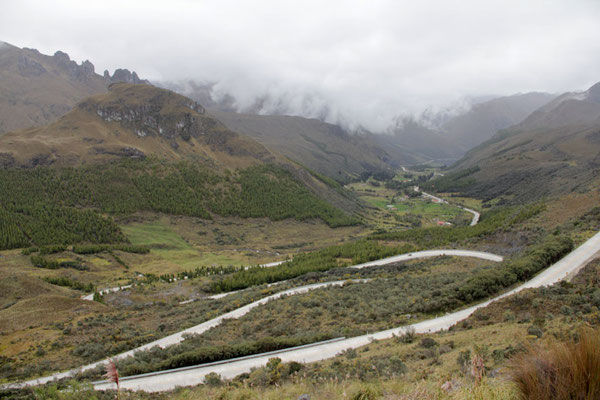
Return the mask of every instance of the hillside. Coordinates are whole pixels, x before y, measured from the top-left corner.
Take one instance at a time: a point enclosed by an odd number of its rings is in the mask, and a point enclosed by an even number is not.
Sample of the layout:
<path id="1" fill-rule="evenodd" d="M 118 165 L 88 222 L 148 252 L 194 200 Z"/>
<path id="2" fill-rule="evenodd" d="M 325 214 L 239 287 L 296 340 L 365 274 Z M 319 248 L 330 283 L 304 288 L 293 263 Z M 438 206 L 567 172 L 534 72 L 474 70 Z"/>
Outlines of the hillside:
<path id="1" fill-rule="evenodd" d="M 318 120 L 292 116 L 243 114 L 226 112 L 210 109 L 209 113 L 221 121 L 231 130 L 249 136 L 269 148 L 273 149 L 321 174 L 343 182 L 356 177 L 365 172 L 388 170 L 395 160 L 382 148 L 372 141 L 369 136 L 348 133 L 339 126 L 326 123 Z"/>
<path id="2" fill-rule="evenodd" d="M 440 128 L 445 137 L 457 143 L 466 151 L 478 145 L 491 137 L 499 130 L 504 129 L 521 122 L 531 113 L 554 99 L 556 96 L 548 93 L 530 92 L 532 93 L 518 94 L 497 98 L 474 105 L 470 110 L 463 114 L 455 116 L 444 123 Z"/>
<path id="3" fill-rule="evenodd" d="M 0 212 L 3 216 L 0 227 L 0 248 L 22 247 L 27 245 L 70 244 L 82 242 L 111 243 L 125 240 L 118 227 L 100 213 L 119 215 L 147 211 L 211 219 L 213 215 L 249 217 L 267 217 L 273 220 L 292 218 L 300 220 L 319 218 L 331 226 L 355 224 L 356 220 L 338 208 L 342 208 L 351 214 L 358 206 L 338 185 L 314 176 L 303 168 L 246 137 L 230 131 L 213 118 L 207 115 L 202 107 L 188 98 L 148 85 L 112 84 L 108 93 L 86 99 L 58 121 L 45 127 L 7 133 L 0 137 L 0 151 L 3 167 L 0 171 Z"/>
<path id="4" fill-rule="evenodd" d="M 136 73 L 123 69 L 116 70 L 112 76 L 106 70 L 103 77 L 95 72 L 94 64 L 86 60 L 79 65 L 65 53 L 58 50 L 53 56 L 43 55 L 35 49 L 21 48 L 0 41 L 0 133 L 37 126 L 45 125 L 66 113 L 76 104 L 83 99 L 94 94 L 106 92 L 108 85 L 115 82 L 148 83 L 139 78 Z"/>
<path id="5" fill-rule="evenodd" d="M 123 158 L 144 158 L 151 155 L 170 161 L 181 160 L 192 156 L 203 161 L 230 167 L 239 167 L 253 165 L 260 161 L 275 161 L 275 155 L 254 141 L 230 131 L 213 118 L 207 115 L 203 107 L 183 96 L 147 85 L 118 83 L 110 86 L 108 93 L 90 97 L 81 102 L 71 111 L 52 124 L 43 127 L 7 133 L 0 138 L 0 151 L 3 155 L 3 165 L 8 166 L 61 165 L 69 166 L 101 162 Z"/>
<path id="6" fill-rule="evenodd" d="M 588 190 L 593 186 L 600 167 L 600 97 L 598 93 L 600 85 L 596 84 L 586 92 L 564 94 L 545 106 L 534 112 L 521 123 L 510 128 L 499 132 L 490 139 L 470 151 L 451 168 L 454 173 L 431 183 L 438 190 L 464 190 L 468 194 L 489 200 L 502 195 L 513 201 L 525 201 L 553 195 Z"/>
<path id="7" fill-rule="evenodd" d="M 414 119 L 405 119 L 394 128 L 390 134 L 382 134 L 372 135 L 371 138 L 378 146 L 386 150 L 386 151 L 397 166 L 418 164 L 436 160 L 443 164 L 449 164 L 458 159 L 465 152 L 458 144 L 444 136 L 442 133 L 424 126 Z"/>

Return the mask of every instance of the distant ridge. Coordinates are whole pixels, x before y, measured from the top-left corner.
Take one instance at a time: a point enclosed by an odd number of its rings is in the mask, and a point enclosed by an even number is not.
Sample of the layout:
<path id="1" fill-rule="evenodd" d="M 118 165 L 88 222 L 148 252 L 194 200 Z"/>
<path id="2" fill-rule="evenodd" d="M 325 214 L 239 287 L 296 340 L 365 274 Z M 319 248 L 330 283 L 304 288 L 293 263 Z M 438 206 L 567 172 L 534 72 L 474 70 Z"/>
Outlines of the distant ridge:
<path id="1" fill-rule="evenodd" d="M 46 125 L 67 112 L 78 102 L 88 96 L 106 92 L 109 85 L 116 82 L 137 83 L 150 83 L 146 80 L 140 79 L 137 74 L 126 69 L 117 69 L 111 76 L 106 70 L 103 77 L 96 73 L 94 65 L 88 59 L 79 64 L 70 59 L 69 55 L 61 51 L 57 51 L 51 56 L 42 54 L 34 49 L 20 48 L 1 41 L 0 48 L 0 133 L 14 130 Z"/>
<path id="2" fill-rule="evenodd" d="M 504 196 L 511 202 L 529 201 L 543 197 L 558 194 L 590 190 L 600 173 L 600 84 L 596 84 L 586 91 L 565 93 L 532 113 L 520 123 L 497 133 L 488 140 L 471 150 L 458 162 L 451 169 L 456 172 L 454 182 L 451 174 L 437 182 L 439 190 L 454 189 L 466 190 L 472 196 L 488 199 Z"/>

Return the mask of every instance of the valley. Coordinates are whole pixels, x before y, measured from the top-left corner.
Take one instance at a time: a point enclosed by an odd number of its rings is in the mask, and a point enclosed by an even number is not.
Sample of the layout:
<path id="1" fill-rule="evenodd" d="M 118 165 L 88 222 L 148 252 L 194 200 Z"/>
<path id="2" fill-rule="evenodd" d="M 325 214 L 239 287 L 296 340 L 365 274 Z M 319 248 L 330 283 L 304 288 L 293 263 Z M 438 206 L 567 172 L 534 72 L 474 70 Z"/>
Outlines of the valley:
<path id="1" fill-rule="evenodd" d="M 61 50 L 50 55 L 0 42 L 0 397 L 14 399 L 179 399 L 332 399 L 373 400 L 597 398 L 600 315 L 600 82 L 572 92 L 536 91 L 524 84 L 522 92 L 491 94 L 468 87 L 457 89 L 440 104 L 445 85 L 433 79 L 422 98 L 407 96 L 410 79 L 402 77 L 380 85 L 381 99 L 345 96 L 334 101 L 318 91 L 259 89 L 261 73 L 243 83 L 257 88 L 240 92 L 237 80 L 194 80 L 180 63 L 182 81 L 145 70 L 153 80 L 121 68 L 98 76 L 91 61 L 76 62 Z M 330 90 L 356 80 L 367 89 L 370 83 L 359 74 L 325 75 L 319 87 Z M 551 357 L 561 357 L 585 384 L 554 384 L 570 374 Z M 545 396 L 525 396 L 523 388 L 551 379 Z M 402 90 L 384 93 L 402 80 Z M 370 44 L 375 48 L 386 43 L 381 37 Z"/>

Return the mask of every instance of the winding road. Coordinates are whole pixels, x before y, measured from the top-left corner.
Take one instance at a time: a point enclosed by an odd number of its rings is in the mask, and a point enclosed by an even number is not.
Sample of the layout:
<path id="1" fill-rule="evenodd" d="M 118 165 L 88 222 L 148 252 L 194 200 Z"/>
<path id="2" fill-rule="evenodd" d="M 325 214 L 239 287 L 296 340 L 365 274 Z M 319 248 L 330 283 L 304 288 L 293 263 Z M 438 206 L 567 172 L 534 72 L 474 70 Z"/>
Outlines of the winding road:
<path id="1" fill-rule="evenodd" d="M 344 280 L 340 280 L 306 285 L 285 290 L 266 297 L 210 320 L 184 330 L 111 357 L 115 361 L 132 355 L 136 352 L 149 349 L 156 346 L 162 348 L 182 342 L 186 334 L 200 334 L 220 324 L 223 320 L 240 318 L 254 308 L 281 297 L 305 293 L 309 291 L 331 286 L 340 286 L 350 281 Z M 468 257 L 477 258 L 489 261 L 500 262 L 504 259 L 500 256 L 490 253 L 466 250 L 445 249 L 441 250 L 428 250 L 403 254 L 365 263 L 355 265 L 348 267 L 359 269 L 390 264 L 415 259 L 445 256 Z M 92 369 L 108 363 L 109 359 L 105 359 L 84 366 L 48 376 L 30 380 L 23 382 L 4 385 L 3 387 L 12 388 L 44 384 L 56 380 L 71 377 L 80 372 Z M 252 356 L 244 359 L 251 363 L 256 359 Z M 219 298 L 232 293 L 213 296 Z M 354 282 L 364 282 L 368 280 L 354 280 Z M 313 347 L 302 347 L 307 350 Z M 204 373 L 198 383 L 202 381 Z M 132 378 L 129 382 L 136 382 Z M 179 385 L 184 385 L 180 381 Z M 169 390 L 165 388 L 159 390 Z"/>
<path id="2" fill-rule="evenodd" d="M 598 233 L 562 259 L 545 270 L 529 281 L 488 301 L 448 314 L 411 325 L 399 327 L 361 336 L 283 350 L 276 353 L 268 353 L 215 363 L 121 378 L 120 383 L 121 387 L 133 390 L 156 391 L 164 391 L 173 389 L 178 386 L 190 386 L 202 383 L 205 375 L 213 372 L 219 374 L 224 378 L 232 378 L 253 368 L 264 366 L 270 358 L 276 356 L 284 362 L 295 361 L 305 363 L 319 361 L 334 357 L 344 350 L 361 347 L 368 344 L 374 340 L 388 339 L 394 336 L 403 334 L 407 329 L 412 328 L 418 333 L 435 332 L 446 329 L 469 316 L 478 309 L 498 300 L 511 295 L 525 289 L 551 285 L 559 281 L 573 277 L 582 268 L 597 255 L 600 250 L 600 233 Z M 114 389 L 114 384 L 105 381 L 93 382 L 96 389 Z"/>
<path id="3" fill-rule="evenodd" d="M 460 205 L 452 204 L 455 206 L 469 213 L 473 214 L 473 217 L 470 223 L 470 226 L 475 226 L 479 221 L 480 217 L 480 213 L 476 211 L 466 207 Z M 421 191 L 418 186 L 415 186 L 414 189 L 417 192 L 421 193 L 425 197 L 433 200 L 438 203 L 450 204 L 448 201 L 441 198 L 425 192 Z"/>
<path id="4" fill-rule="evenodd" d="M 308 363 L 334 357 L 344 350 L 363 346 L 374 340 L 386 339 L 404 333 L 408 328 L 412 328 L 418 333 L 434 332 L 445 329 L 466 318 L 479 308 L 484 307 L 492 302 L 528 288 L 550 285 L 564 279 L 569 279 L 600 252 L 600 234 L 599 232 L 582 245 L 529 281 L 513 289 L 485 302 L 448 314 L 414 324 L 351 338 L 342 338 L 278 351 L 207 364 L 120 378 L 121 387 L 133 390 L 156 391 L 170 390 L 178 386 L 188 386 L 202 383 L 205 375 L 214 372 L 219 374 L 224 378 L 232 378 L 253 368 L 263 366 L 275 354 L 285 362 L 294 361 Z M 331 281 L 292 288 L 266 297 L 198 325 L 112 357 L 116 360 L 130 356 L 137 351 L 149 349 L 155 346 L 165 347 L 179 343 L 184 340 L 184 334 L 200 334 L 218 325 L 225 319 L 240 318 L 254 308 L 283 296 L 294 295 L 329 286 L 340 286 L 349 281 Z M 444 250 L 430 250 L 403 254 L 352 266 L 357 269 L 421 258 L 444 256 L 473 257 L 495 262 L 502 262 L 502 257 L 494 254 L 467 250 L 446 249 Z M 108 358 L 82 367 L 45 377 L 2 386 L 9 388 L 43 384 L 58 379 L 70 377 L 81 371 L 92 369 L 107 363 Z M 94 382 L 94 387 L 100 390 L 114 388 L 114 384 L 104 381 Z M 460 207 L 474 215 L 470 226 L 476 225 L 479 220 L 479 213 L 468 208 Z M 425 196 L 440 202 L 446 201 L 430 194 L 421 192 Z M 263 265 L 265 267 L 271 267 L 286 262 L 282 261 Z M 219 299 L 232 293 L 211 296 Z M 353 282 L 363 282 L 367 280 L 356 280 Z"/>
<path id="5" fill-rule="evenodd" d="M 104 295 L 109 293 L 116 292 L 130 288 L 134 285 L 130 284 L 109 288 L 105 288 L 97 291 L 100 295 Z M 259 265 L 261 267 L 267 268 L 272 267 L 279 265 L 288 261 L 286 258 L 286 260 L 278 261 Z M 94 299 L 94 293 L 90 293 L 81 297 L 82 300 L 93 301 Z M 216 299 L 220 298 L 225 296 L 222 294 L 218 294 L 220 295 L 209 296 L 209 298 Z M 182 302 L 179 304 L 186 304 L 195 300 L 187 300 L 189 301 Z M 249 269 L 250 267 L 246 265 L 245 269 Z M 174 278 L 174 281 L 177 281 L 177 278 Z"/>

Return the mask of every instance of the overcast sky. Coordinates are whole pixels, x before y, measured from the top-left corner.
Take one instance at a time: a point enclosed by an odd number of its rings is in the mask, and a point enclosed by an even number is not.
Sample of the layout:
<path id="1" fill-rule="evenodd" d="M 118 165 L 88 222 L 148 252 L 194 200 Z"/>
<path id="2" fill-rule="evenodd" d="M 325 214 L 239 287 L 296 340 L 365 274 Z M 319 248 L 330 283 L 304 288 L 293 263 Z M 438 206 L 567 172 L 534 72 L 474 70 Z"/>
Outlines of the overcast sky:
<path id="1" fill-rule="evenodd" d="M 242 108 L 264 94 L 283 101 L 292 112 L 308 115 L 317 113 L 327 106 L 329 121 L 341 120 L 375 130 L 384 129 L 397 115 L 418 114 L 429 107 L 435 110 L 458 104 L 466 96 L 537 91 L 559 92 L 584 89 L 600 80 L 600 0 L 497 0 L 383 1 L 317 0 L 287 1 L 283 0 L 213 1 L 172 0 L 164 1 L 62 1 L 0 0 L 0 39 L 20 47 L 32 47 L 49 54 L 62 49 L 78 62 L 89 58 L 100 74 L 105 69 L 128 68 L 151 80 L 171 80 L 190 79 L 219 82 L 218 89 L 233 94 Z"/>

